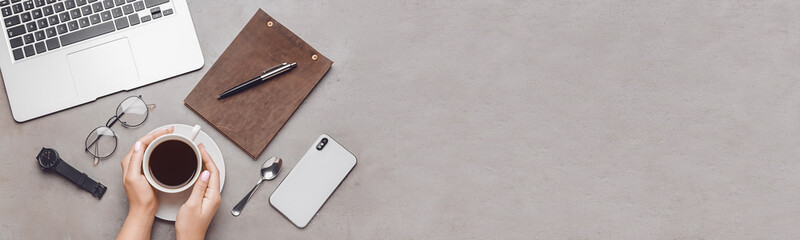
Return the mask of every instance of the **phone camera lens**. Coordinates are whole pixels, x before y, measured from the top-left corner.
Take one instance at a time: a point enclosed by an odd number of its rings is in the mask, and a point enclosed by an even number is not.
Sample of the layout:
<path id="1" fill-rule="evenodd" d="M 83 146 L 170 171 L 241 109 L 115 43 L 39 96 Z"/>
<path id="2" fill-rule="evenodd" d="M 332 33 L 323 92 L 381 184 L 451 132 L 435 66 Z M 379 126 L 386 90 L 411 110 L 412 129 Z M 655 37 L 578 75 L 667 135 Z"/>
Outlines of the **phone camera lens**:
<path id="1" fill-rule="evenodd" d="M 327 144 L 328 140 L 327 138 L 323 138 L 320 142 L 320 143 L 317 144 L 316 149 L 318 150 L 322 150 L 325 146 Z"/>

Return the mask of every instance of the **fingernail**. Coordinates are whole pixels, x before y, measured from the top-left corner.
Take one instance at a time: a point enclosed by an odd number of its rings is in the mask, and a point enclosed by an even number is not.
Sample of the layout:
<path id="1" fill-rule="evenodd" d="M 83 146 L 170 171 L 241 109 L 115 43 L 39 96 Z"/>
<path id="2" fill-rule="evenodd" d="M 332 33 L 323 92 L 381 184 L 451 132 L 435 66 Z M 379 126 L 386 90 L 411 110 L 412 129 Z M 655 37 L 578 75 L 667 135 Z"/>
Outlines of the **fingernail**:
<path id="1" fill-rule="evenodd" d="M 205 150 L 205 148 L 203 144 L 201 143 L 197 146 L 200 148 L 204 150 Z"/>
<path id="2" fill-rule="evenodd" d="M 202 172 L 200 177 L 201 181 L 205 182 L 209 180 L 210 175 L 209 171 L 206 170 Z"/>
<path id="3" fill-rule="evenodd" d="M 137 152 L 141 150 L 141 144 L 142 146 L 141 142 L 137 141 L 135 144 L 134 148 Z"/>
<path id="4" fill-rule="evenodd" d="M 169 128 L 168 126 L 168 130 L 173 131 L 174 130 L 174 126 L 170 126 Z"/>

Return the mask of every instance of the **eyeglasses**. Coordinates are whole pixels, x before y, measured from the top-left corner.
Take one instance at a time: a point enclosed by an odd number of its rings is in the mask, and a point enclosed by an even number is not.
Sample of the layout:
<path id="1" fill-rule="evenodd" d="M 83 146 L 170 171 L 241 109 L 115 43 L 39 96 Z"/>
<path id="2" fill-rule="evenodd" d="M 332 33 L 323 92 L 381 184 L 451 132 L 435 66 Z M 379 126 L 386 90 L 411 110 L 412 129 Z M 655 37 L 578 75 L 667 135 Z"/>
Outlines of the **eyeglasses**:
<path id="1" fill-rule="evenodd" d="M 117 136 L 111 128 L 114 124 L 118 122 L 125 127 L 132 128 L 138 127 L 145 122 L 149 114 L 150 109 L 155 108 L 155 104 L 146 104 L 140 95 L 129 97 L 123 100 L 116 109 L 115 115 L 108 119 L 105 125 L 95 128 L 87 137 L 85 141 L 85 151 L 94 157 L 94 165 L 99 164 L 99 159 L 108 157 L 113 154 L 116 149 L 117 143 Z"/>

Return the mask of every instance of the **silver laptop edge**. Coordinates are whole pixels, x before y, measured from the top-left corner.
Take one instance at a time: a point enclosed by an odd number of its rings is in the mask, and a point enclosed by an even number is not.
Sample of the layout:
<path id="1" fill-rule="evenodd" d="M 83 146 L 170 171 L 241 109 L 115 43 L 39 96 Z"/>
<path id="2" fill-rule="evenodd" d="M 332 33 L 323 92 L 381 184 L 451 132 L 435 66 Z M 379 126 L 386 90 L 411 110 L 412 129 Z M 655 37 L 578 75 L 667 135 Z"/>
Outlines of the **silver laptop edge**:
<path id="1" fill-rule="evenodd" d="M 161 11 L 172 10 L 169 15 L 160 14 L 158 18 L 121 28 L 118 21 L 116 31 L 31 56 L 16 60 L 8 37 L 10 29 L 3 24 L 2 43 L 0 43 L 0 67 L 13 117 L 19 123 L 82 104 L 113 93 L 129 90 L 201 68 L 204 61 L 186 0 L 168 0 L 170 1 L 138 12 L 138 16 L 142 17 L 157 7 Z M 132 4 L 138 1 L 114 0 Z M 93 0 L 86 5 L 105 1 Z M 82 24 L 76 31 L 84 29 Z M 56 2 L 63 2 L 71 0 L 59 0 Z M 97 25 L 107 22 L 101 21 Z"/>

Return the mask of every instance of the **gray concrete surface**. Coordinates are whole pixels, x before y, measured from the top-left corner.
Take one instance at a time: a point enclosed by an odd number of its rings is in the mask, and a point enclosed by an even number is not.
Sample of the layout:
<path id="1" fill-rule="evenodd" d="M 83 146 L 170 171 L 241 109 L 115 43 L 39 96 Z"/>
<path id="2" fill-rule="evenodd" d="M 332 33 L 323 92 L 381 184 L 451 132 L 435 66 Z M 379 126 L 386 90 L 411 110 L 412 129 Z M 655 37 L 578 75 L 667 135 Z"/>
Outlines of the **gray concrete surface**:
<path id="1" fill-rule="evenodd" d="M 126 196 L 121 185 L 120 152 L 95 168 L 82 148 L 86 134 L 113 114 L 114 106 L 127 95 L 142 94 L 147 101 L 158 104 L 147 123 L 139 129 L 114 128 L 124 148 L 153 128 L 169 123 L 206 124 L 182 105 L 182 100 L 258 8 L 264 9 L 336 63 L 257 161 L 253 161 L 216 131 L 210 131 L 226 155 L 227 177 L 222 204 L 209 230 L 208 239 L 326 238 L 330 239 L 501 238 L 526 239 L 795 239 L 800 237 L 800 135 L 800 3 L 793 1 L 454 1 L 289 0 L 267 1 L 205 1 L 189 2 L 207 65 L 201 70 L 22 124 L 13 122 L 5 95 L 0 100 L 0 239 L 110 239 L 117 233 L 127 212 Z M 356 154 L 360 162 L 306 229 L 297 229 L 268 205 L 267 198 L 278 182 L 265 182 L 238 219 L 228 213 L 258 178 L 258 165 L 271 155 L 281 156 L 290 170 L 319 133 L 329 133 Z M 33 158 L 42 146 L 56 147 L 64 159 L 110 187 L 100 202 L 59 177 L 41 172 Z M 174 239 L 174 224 L 156 220 L 153 239 Z"/>

